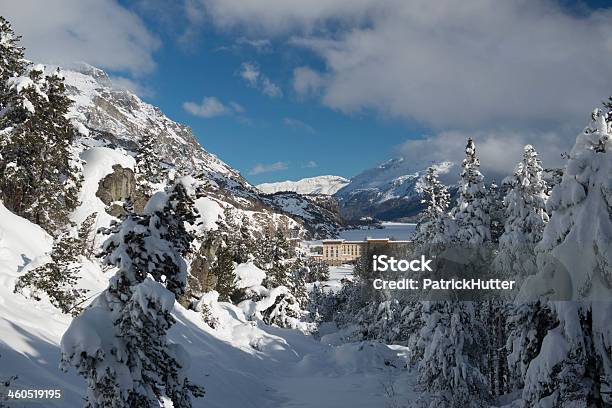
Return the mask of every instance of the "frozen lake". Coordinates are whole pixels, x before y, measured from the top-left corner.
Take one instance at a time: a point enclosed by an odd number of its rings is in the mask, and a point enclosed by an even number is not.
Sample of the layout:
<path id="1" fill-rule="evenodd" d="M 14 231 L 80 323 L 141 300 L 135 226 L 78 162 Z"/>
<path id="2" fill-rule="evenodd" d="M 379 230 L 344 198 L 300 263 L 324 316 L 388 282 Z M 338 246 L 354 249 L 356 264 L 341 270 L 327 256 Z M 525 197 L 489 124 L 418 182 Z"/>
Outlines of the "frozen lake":
<path id="1" fill-rule="evenodd" d="M 367 238 L 392 238 L 396 240 L 411 240 L 417 224 L 409 223 L 384 222 L 382 229 L 357 229 L 345 230 L 340 232 L 340 237 L 347 240 L 364 240 Z"/>

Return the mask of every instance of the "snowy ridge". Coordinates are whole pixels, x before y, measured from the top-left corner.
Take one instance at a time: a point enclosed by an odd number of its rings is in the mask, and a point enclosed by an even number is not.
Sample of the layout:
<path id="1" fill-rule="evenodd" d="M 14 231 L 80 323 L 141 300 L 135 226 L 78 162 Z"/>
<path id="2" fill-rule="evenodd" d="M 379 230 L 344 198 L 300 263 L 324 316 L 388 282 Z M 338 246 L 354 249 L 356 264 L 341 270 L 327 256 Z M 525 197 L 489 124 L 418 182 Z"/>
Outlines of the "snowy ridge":
<path id="1" fill-rule="evenodd" d="M 320 176 L 302 179 L 297 181 L 288 181 L 269 183 L 263 183 L 255 186 L 261 191 L 267 194 L 272 194 L 278 192 L 283 192 L 288 191 L 295 192 L 299 194 L 317 194 L 332 195 L 342 188 L 349 184 L 350 180 L 340 176 L 324 175 L 325 176 Z"/>

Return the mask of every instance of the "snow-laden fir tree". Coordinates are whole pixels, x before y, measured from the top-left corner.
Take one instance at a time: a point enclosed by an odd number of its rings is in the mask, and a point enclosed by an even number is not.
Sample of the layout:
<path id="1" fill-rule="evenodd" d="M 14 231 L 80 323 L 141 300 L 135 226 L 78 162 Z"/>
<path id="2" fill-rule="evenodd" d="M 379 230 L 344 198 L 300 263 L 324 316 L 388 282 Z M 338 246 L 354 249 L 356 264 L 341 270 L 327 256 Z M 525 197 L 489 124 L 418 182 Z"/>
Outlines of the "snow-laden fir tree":
<path id="1" fill-rule="evenodd" d="M 426 209 L 421 213 L 421 217 L 416 229 L 415 241 L 422 245 L 430 245 L 445 242 L 445 230 L 446 220 L 450 199 L 450 195 L 446 187 L 439 181 L 437 171 L 435 167 L 432 166 L 427 169 L 427 172 L 423 179 L 423 189 L 422 193 L 424 197 L 421 203 L 426 204 Z"/>
<path id="2" fill-rule="evenodd" d="M 310 258 L 306 260 L 305 267 L 308 269 L 305 278 L 306 283 L 322 282 L 330 279 L 330 270 L 328 265 L 322 261 Z"/>
<path id="3" fill-rule="evenodd" d="M 490 241 L 491 237 L 490 232 L 490 219 L 487 210 L 487 193 L 484 182 L 484 178 L 479 169 L 480 163 L 476 153 L 475 145 L 473 140 L 469 137 L 465 150 L 466 156 L 462 163 L 462 169 L 459 182 L 459 194 L 456 207 L 453 208 L 452 215 L 454 219 L 455 231 L 451 232 L 454 241 L 460 243 L 472 245 L 477 245 Z"/>
<path id="4" fill-rule="evenodd" d="M 236 265 L 233 260 L 233 256 L 231 251 L 226 245 L 222 244 L 216 254 L 216 258 L 212 265 L 211 272 L 216 278 L 215 290 L 219 293 L 219 301 L 229 302 L 236 289 L 236 276 L 234 272 Z"/>
<path id="5" fill-rule="evenodd" d="M 503 182 L 501 189 L 496 183 L 492 183 L 488 190 L 487 199 L 488 203 L 487 210 L 490 220 L 491 241 L 494 243 L 499 243 L 499 240 L 504 231 L 504 228 L 506 221 L 505 207 L 503 202 L 504 192 L 509 187 Z"/>
<path id="6" fill-rule="evenodd" d="M 264 246 L 269 252 L 264 254 L 267 267 L 267 276 L 264 285 L 270 288 L 281 286 L 292 288 L 292 276 L 289 259 L 291 258 L 291 249 L 286 232 L 286 225 L 277 225 L 274 230 L 270 235 L 266 234 L 263 240 L 268 242 Z"/>
<path id="7" fill-rule="evenodd" d="M 137 184 L 139 191 L 146 196 L 150 197 L 154 191 L 158 190 L 160 185 L 166 180 L 167 176 L 165 169 L 162 166 L 162 160 L 157 147 L 159 143 L 158 139 L 150 132 L 144 132 L 139 141 L 137 150 L 135 171 Z"/>
<path id="8" fill-rule="evenodd" d="M 612 286 L 612 186 L 612 144 L 609 127 L 612 114 L 606 114 L 597 108 L 592 115 L 592 123 L 577 137 L 575 145 L 571 151 L 561 183 L 554 188 L 547 203 L 547 210 L 551 218 L 544 231 L 542 241 L 538 248 L 539 252 L 549 254 L 563 263 L 571 275 L 573 286 L 572 298 L 592 298 L 596 289 Z"/>
<path id="9" fill-rule="evenodd" d="M 522 160 L 517 166 L 514 175 L 508 180 L 509 190 L 503 202 L 506 207 L 507 219 L 504 227 L 504 231 L 499 240 L 499 251 L 494 263 L 498 271 L 516 276 L 526 276 L 536 272 L 535 246 L 541 241 L 545 225 L 549 218 L 545 208 L 547 197 L 547 186 L 542 177 L 543 170 L 536 151 L 532 145 L 525 145 Z"/>
<path id="10" fill-rule="evenodd" d="M 186 189 L 181 180 L 169 193 L 158 192 L 149 201 L 143 214 L 131 213 L 109 230 L 111 235 L 103 246 L 104 263 L 118 267 L 117 273 L 112 277 L 106 290 L 72 322 L 62 339 L 62 365 L 66 370 L 71 364 L 88 382 L 86 406 L 95 408 L 120 407 L 160 407 L 163 398 L 169 398 L 175 408 L 191 408 L 191 397 L 203 396 L 203 390 L 189 381 L 185 375 L 188 364 L 187 356 L 180 346 L 169 342 L 165 334 L 175 321 L 170 314 L 176 298 L 182 294 L 186 283 L 187 269 L 184 257 L 193 238 L 184 222 L 192 216 L 189 206 L 178 197 L 185 197 Z"/>
<path id="11" fill-rule="evenodd" d="M 236 262 L 240 263 L 244 263 L 249 261 L 253 259 L 254 245 L 253 238 L 251 232 L 252 226 L 249 217 L 245 214 L 241 219 L 239 230 L 239 235 L 235 257 L 236 255 Z"/>
<path id="12" fill-rule="evenodd" d="M 4 17 L 0 16 L 0 118 L 4 115 L 7 105 L 11 98 L 10 95 L 12 91 L 9 85 L 9 79 L 19 77 L 24 75 L 27 66 L 29 62 L 24 58 L 24 48 L 19 46 L 20 37 L 15 34 L 10 23 Z M 0 125 L 0 130 L 5 127 Z M 0 124 L 4 122 L 0 119 Z"/>
<path id="13" fill-rule="evenodd" d="M 487 354 L 486 346 L 490 341 L 483 327 L 483 314 L 481 304 L 471 301 L 441 300 L 423 303 L 420 315 L 413 324 L 419 325 L 418 318 L 422 327 L 419 333 L 420 338 L 413 353 L 421 358 L 418 362 L 419 377 L 418 381 L 423 393 L 415 405 L 425 406 L 454 407 L 466 406 L 473 407 L 487 406 L 491 391 L 486 373 L 487 364 L 484 359 Z M 466 271 L 482 267 L 479 249 L 482 245 L 490 242 L 490 222 L 484 177 L 479 170 L 479 164 L 473 140 L 468 139 L 459 182 L 459 195 L 456 207 L 451 211 L 452 219 L 447 225 L 448 237 L 444 251 L 450 251 L 467 263 L 462 266 Z M 451 266 L 449 271 L 452 275 L 462 272 Z M 445 273 L 443 268 L 439 273 Z"/>
<path id="14" fill-rule="evenodd" d="M 218 233 L 231 254 L 234 262 L 239 264 L 248 262 L 254 258 L 254 242 L 251 231 L 252 228 L 250 218 L 245 214 L 239 219 L 236 211 L 230 207 L 226 207 L 224 211 L 223 217 L 219 217 L 218 223 Z"/>
<path id="15" fill-rule="evenodd" d="M 425 323 L 420 332 L 420 338 L 417 346 L 422 356 L 418 364 L 418 381 L 424 392 L 414 406 L 425 407 L 488 407 L 489 388 L 487 378 L 480 372 L 477 362 L 481 360 L 483 353 L 482 346 L 485 338 L 484 327 L 474 318 L 476 311 L 472 302 L 423 302 L 423 318 Z"/>
<path id="16" fill-rule="evenodd" d="M 548 302 L 559 324 L 545 335 L 539 353 L 530 363 L 526 373 L 523 399 L 528 406 L 612 406 L 612 328 L 610 323 L 612 290 L 612 145 L 610 131 L 611 113 L 596 109 L 592 115 L 592 123 L 578 136 L 570 154 L 561 182 L 554 187 L 547 203 L 550 220 L 544 229 L 542 242 L 537 246 L 539 274 L 530 278 L 523 286 L 522 295 L 549 296 L 556 300 Z"/>
<path id="17" fill-rule="evenodd" d="M 8 78 L 9 100 L 4 102 L 5 107 L 0 118 L 0 124 L 2 135 L 0 139 L 0 197 L 9 210 L 39 225 L 53 235 L 57 235 L 68 222 L 68 215 L 78 204 L 77 195 L 81 182 L 73 149 L 73 143 L 77 134 L 75 128 L 66 116 L 72 102 L 66 93 L 63 79 L 59 70 L 49 75 L 44 75 L 44 66 L 34 66 L 23 76 Z"/>
<path id="18" fill-rule="evenodd" d="M 506 320 L 508 336 L 506 342 L 505 348 L 508 352 L 507 359 L 508 363 L 509 375 L 508 381 L 510 391 L 524 388 L 524 382 L 529 365 L 534 358 L 538 355 L 544 338 L 548 331 L 558 324 L 551 309 L 546 301 L 532 301 L 530 302 L 519 302 L 509 305 L 510 311 Z"/>
<path id="19" fill-rule="evenodd" d="M 262 300 L 266 303 L 266 307 L 261 312 L 264 322 L 267 324 L 285 328 L 294 328 L 302 313 L 299 302 L 287 287 L 282 286 L 271 289 L 266 299 Z"/>
<path id="20" fill-rule="evenodd" d="M 84 300 L 88 290 L 76 288 L 82 266 L 80 257 L 83 253 L 84 237 L 80 236 L 72 236 L 67 232 L 56 240 L 52 248 L 49 262 L 27 272 L 18 278 L 14 289 L 14 293 L 23 293 L 26 288 L 33 299 L 40 301 L 44 293 L 52 304 L 64 313 L 69 313 L 76 317 L 81 311 L 80 305 Z"/>

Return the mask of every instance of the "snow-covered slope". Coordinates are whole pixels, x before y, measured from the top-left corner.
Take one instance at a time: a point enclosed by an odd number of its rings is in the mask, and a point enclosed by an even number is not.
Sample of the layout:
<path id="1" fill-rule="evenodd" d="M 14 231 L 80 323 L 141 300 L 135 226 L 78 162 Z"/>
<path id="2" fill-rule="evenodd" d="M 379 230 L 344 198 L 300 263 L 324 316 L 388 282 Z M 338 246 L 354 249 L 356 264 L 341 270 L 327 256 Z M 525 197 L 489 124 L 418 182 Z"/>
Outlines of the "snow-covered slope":
<path id="1" fill-rule="evenodd" d="M 341 176 L 325 175 L 310 178 L 306 178 L 296 181 L 287 181 L 271 183 L 265 183 L 257 185 L 257 188 L 264 193 L 269 194 L 288 191 L 300 194 L 317 194 L 332 195 L 349 183 L 349 180 Z"/>
<path id="2" fill-rule="evenodd" d="M 317 406 L 330 408 L 344 405 L 359 408 L 382 406 L 389 402 L 384 390 L 387 386 L 408 387 L 411 373 L 400 368 L 406 364 L 406 349 L 376 343 L 331 345 L 299 331 L 268 326 L 259 321 L 252 321 L 240 307 L 210 299 L 208 306 L 217 323 L 214 329 L 205 323 L 200 313 L 185 309 L 176 302 L 173 312 L 177 322 L 170 331 L 169 339 L 184 346 L 190 357 L 189 378 L 206 388 L 206 397 L 194 401 L 194 408 Z M 11 383 L 11 389 L 61 389 L 62 399 L 19 403 L 15 405 L 26 407 L 82 407 L 86 386 L 85 381 L 73 371 L 63 372 L 58 367 L 60 353 L 59 344 L 62 335 L 70 324 L 71 317 L 63 314 L 46 300 L 34 301 L 12 291 L 17 276 L 40 262 L 51 248 L 52 240 L 41 228 L 11 213 L 0 202 L 0 378 L 19 377 Z M 85 262 L 78 285 L 89 289 L 91 295 L 98 295 L 107 285 L 110 272 L 103 272 L 96 263 Z M 409 396 L 399 394 L 398 398 L 405 399 Z"/>
<path id="3" fill-rule="evenodd" d="M 414 217 L 422 208 L 420 202 L 421 180 L 425 173 L 428 166 L 432 165 L 436 167 L 443 182 L 447 183 L 454 183 L 456 179 L 454 163 L 448 162 L 427 165 L 421 164 L 416 164 L 406 161 L 402 158 L 388 160 L 376 167 L 364 171 L 351 179 L 349 184 L 338 191 L 333 195 L 339 200 L 342 215 L 349 220 L 355 220 L 365 216 L 370 216 L 384 220 L 394 220 L 406 217 Z"/>
<path id="4" fill-rule="evenodd" d="M 320 239 L 330 237 L 335 237 L 338 233 L 338 229 L 343 223 L 340 215 L 337 201 L 332 196 L 322 195 L 303 195 L 293 192 L 279 192 L 272 194 L 262 196 L 263 201 L 285 214 L 304 220 L 304 226 L 309 231 L 311 236 L 316 239 Z"/>

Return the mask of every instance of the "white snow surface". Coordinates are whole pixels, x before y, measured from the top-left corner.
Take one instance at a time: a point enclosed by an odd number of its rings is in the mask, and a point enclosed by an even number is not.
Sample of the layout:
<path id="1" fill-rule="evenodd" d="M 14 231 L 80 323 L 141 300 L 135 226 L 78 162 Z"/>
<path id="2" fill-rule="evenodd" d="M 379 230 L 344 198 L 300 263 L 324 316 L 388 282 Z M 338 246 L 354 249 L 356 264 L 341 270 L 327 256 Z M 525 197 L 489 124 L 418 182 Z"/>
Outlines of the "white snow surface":
<path id="1" fill-rule="evenodd" d="M 289 191 L 295 192 L 299 194 L 317 194 L 332 195 L 345 186 L 350 183 L 350 180 L 340 176 L 326 175 L 321 176 L 306 178 L 296 181 L 286 181 L 270 183 L 263 183 L 256 186 L 262 193 L 270 194 L 278 192 Z"/>
<path id="2" fill-rule="evenodd" d="M 411 373 L 403 369 L 406 354 L 404 348 L 371 343 L 358 343 L 332 346 L 298 330 L 283 329 L 266 325 L 260 320 L 251 321 L 242 309 L 229 303 L 218 302 L 214 292 L 202 299 L 219 323 L 214 330 L 204 322 L 200 312 L 185 309 L 174 302 L 173 314 L 177 321 L 170 331 L 169 338 L 186 349 L 190 362 L 189 375 L 192 381 L 206 387 L 206 397 L 194 401 L 194 407 L 226 408 L 231 407 L 305 407 L 328 408 L 346 406 L 357 408 L 384 407 L 390 400 L 383 389 L 392 385 L 398 393 L 394 398 L 409 399 Z M 11 384 L 13 389 L 61 389 L 63 398 L 59 400 L 46 400 L 43 405 L 24 404 L 20 406 L 81 407 L 86 382 L 72 370 L 66 373 L 59 369 L 59 343 L 72 318 L 62 314 L 46 300 L 36 302 L 12 291 L 16 277 L 44 259 L 53 242 L 41 228 L 9 212 L 0 203 L 0 379 L 16 374 L 19 378 Z M 97 263 L 85 261 L 79 285 L 91 289 L 89 295 L 97 295 L 108 285 L 107 279 L 113 272 L 103 273 Z M 112 340 L 91 338 L 92 342 Z M 253 272 L 252 266 L 241 267 Z"/>
<path id="3" fill-rule="evenodd" d="M 100 181 L 113 172 L 113 166 L 118 165 L 124 168 L 134 169 L 135 161 L 133 157 L 123 150 L 96 146 L 94 147 L 86 147 L 80 155 L 80 159 L 84 161 L 83 174 L 84 180 L 79 194 L 79 198 L 81 205 L 72 213 L 72 220 L 79 224 L 88 216 L 94 212 L 98 213 L 96 227 L 108 226 L 113 217 L 109 215 L 105 212 L 106 205 L 96 196 L 99 186 Z"/>
<path id="4" fill-rule="evenodd" d="M 256 266 L 251 262 L 240 264 L 234 269 L 234 273 L 236 277 L 236 288 L 241 289 L 261 285 L 263 281 L 266 277 L 266 272 Z"/>

